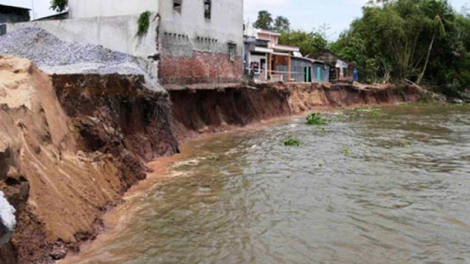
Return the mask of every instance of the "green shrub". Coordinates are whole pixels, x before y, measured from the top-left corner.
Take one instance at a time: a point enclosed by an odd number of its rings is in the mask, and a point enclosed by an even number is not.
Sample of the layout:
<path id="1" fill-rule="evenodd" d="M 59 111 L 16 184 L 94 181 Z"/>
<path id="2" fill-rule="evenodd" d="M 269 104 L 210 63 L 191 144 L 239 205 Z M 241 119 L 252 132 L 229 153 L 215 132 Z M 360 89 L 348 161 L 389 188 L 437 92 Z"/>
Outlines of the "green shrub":
<path id="1" fill-rule="evenodd" d="M 138 20 L 138 30 L 137 35 L 140 36 L 147 34 L 150 24 L 151 11 L 146 11 L 142 13 L 141 14 Z"/>

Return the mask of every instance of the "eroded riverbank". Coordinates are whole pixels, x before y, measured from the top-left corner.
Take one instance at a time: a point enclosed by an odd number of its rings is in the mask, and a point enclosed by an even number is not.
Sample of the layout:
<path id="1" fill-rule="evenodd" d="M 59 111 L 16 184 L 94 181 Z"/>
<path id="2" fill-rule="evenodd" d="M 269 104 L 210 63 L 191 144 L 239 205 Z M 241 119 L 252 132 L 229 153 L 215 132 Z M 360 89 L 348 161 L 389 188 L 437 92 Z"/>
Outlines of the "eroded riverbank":
<path id="1" fill-rule="evenodd" d="M 470 187 L 467 180 L 470 170 L 469 107 L 405 105 L 372 110 L 365 108 L 347 110 L 340 114 L 329 114 L 334 121 L 323 128 L 304 125 L 304 119 L 298 117 L 273 125 L 217 135 L 185 145 L 182 155 L 152 163 L 158 168 L 170 168 L 152 174 L 129 193 L 124 204 L 104 218 L 109 231 L 83 250 L 82 254 L 64 263 L 281 263 L 424 263 L 466 263 L 470 258 L 468 234 L 470 230 L 468 201 Z M 303 142 L 299 148 L 283 147 L 282 140 L 291 135 Z"/>
<path id="2" fill-rule="evenodd" d="M 18 225 L 10 244 L 0 249 L 0 256 L 8 255 L 11 263 L 50 263 L 78 250 L 83 242 L 94 238 L 102 229 L 101 215 L 120 201 L 123 193 L 140 180 L 144 179 L 149 171 L 145 163 L 159 157 L 172 155 L 178 152 L 178 143 L 207 134 L 235 129 L 274 118 L 284 117 L 322 108 L 371 104 L 392 104 L 418 100 L 422 93 L 412 87 L 391 87 L 379 90 L 365 90 L 339 85 L 331 87 L 317 84 L 266 84 L 255 87 L 221 88 L 217 90 L 194 90 L 154 91 L 146 88 L 143 76 L 111 74 L 64 74 L 48 76 L 28 61 L 10 57 L 0 57 L 2 68 L 1 74 L 6 77 L 0 80 L 1 123 L 0 140 L 5 147 L 0 160 L 0 185 L 9 201 L 17 210 Z"/>

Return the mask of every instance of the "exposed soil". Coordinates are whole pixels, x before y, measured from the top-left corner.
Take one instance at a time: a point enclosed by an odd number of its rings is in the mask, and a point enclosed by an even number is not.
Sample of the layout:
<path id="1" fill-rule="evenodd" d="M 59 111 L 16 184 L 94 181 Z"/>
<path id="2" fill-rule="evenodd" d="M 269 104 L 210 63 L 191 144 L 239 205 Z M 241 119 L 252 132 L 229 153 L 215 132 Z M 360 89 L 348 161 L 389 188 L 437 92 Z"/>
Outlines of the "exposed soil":
<path id="1" fill-rule="evenodd" d="M 250 88 L 242 87 L 234 87 L 225 89 L 211 90 L 200 89 L 196 90 L 169 90 L 172 102 L 172 111 L 179 142 L 183 142 L 187 139 L 197 137 L 203 134 L 218 132 L 260 121 L 285 116 L 292 115 L 323 108 L 342 107 L 376 104 L 393 104 L 420 100 L 421 92 L 416 88 L 411 86 L 399 87 L 388 86 L 378 90 L 368 90 L 357 88 L 348 84 L 340 84 L 333 86 L 321 84 L 299 83 L 285 84 L 276 83 L 272 84 L 260 84 Z"/>
<path id="2" fill-rule="evenodd" d="M 0 158 L 0 187 L 9 201 L 17 210 L 18 225 L 11 242 L 0 250 L 0 263 L 50 263 L 54 260 L 63 258 L 69 250 L 77 250 L 80 242 L 93 238 L 100 225 L 99 217 L 109 206 L 119 202 L 124 192 L 137 181 L 145 178 L 147 170 L 145 163 L 159 156 L 172 155 L 178 151 L 171 127 L 171 118 L 168 95 L 150 91 L 143 88 L 143 77 L 127 75 L 80 75 L 57 75 L 50 77 L 40 71 L 27 60 L 0 56 L 0 140 L 8 146 L 8 152 Z"/>
<path id="3" fill-rule="evenodd" d="M 120 201 L 123 193 L 136 182 L 145 178 L 148 171 L 146 163 L 158 157 L 172 155 L 178 152 L 178 143 L 193 137 L 243 126 L 276 117 L 286 116 L 325 107 L 347 106 L 369 104 L 385 104 L 418 100 L 420 92 L 410 87 L 375 90 L 363 90 L 348 86 L 328 86 L 309 84 L 265 84 L 250 88 L 238 87 L 215 90 L 173 90 L 168 93 L 151 91 L 145 88 L 143 76 L 125 75 L 72 74 L 47 76 L 26 60 L 0 56 L 0 140 L 7 150 L 0 158 L 0 188 L 17 211 L 18 226 L 10 243 L 0 248 L 0 263 L 51 263 L 72 251 L 76 252 L 83 241 L 93 239 L 100 230 L 102 213 Z"/>

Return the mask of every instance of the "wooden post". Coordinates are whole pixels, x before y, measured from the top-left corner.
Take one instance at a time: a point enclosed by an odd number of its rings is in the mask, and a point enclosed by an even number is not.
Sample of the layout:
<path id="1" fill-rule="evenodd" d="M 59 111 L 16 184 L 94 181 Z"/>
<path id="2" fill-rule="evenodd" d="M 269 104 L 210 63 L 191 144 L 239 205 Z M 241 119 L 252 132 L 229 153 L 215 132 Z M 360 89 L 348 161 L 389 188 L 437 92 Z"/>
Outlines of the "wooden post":
<path id="1" fill-rule="evenodd" d="M 292 65 L 291 60 L 291 56 L 289 56 L 288 59 L 288 78 L 287 82 L 290 82 L 291 78 L 291 63 Z"/>
<path id="2" fill-rule="evenodd" d="M 271 54 L 269 53 L 267 53 L 267 60 L 266 65 L 265 67 L 267 71 L 267 75 L 269 80 L 272 79 L 272 72 L 271 68 L 272 63 L 271 59 L 272 61 Z"/>

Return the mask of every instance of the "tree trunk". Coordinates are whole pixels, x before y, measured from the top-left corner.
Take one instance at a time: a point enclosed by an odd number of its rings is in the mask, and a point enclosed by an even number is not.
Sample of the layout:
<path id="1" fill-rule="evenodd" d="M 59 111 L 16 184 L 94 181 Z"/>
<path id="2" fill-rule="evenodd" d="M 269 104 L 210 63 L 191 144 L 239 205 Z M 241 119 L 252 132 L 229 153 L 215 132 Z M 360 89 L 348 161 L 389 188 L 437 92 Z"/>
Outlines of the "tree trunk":
<path id="1" fill-rule="evenodd" d="M 429 61 L 433 46 L 435 39 L 436 35 L 434 32 L 428 51 L 425 63 L 423 70 L 418 79 L 416 83 L 417 84 L 419 85 L 422 80 L 427 69 L 427 68 Z"/>

